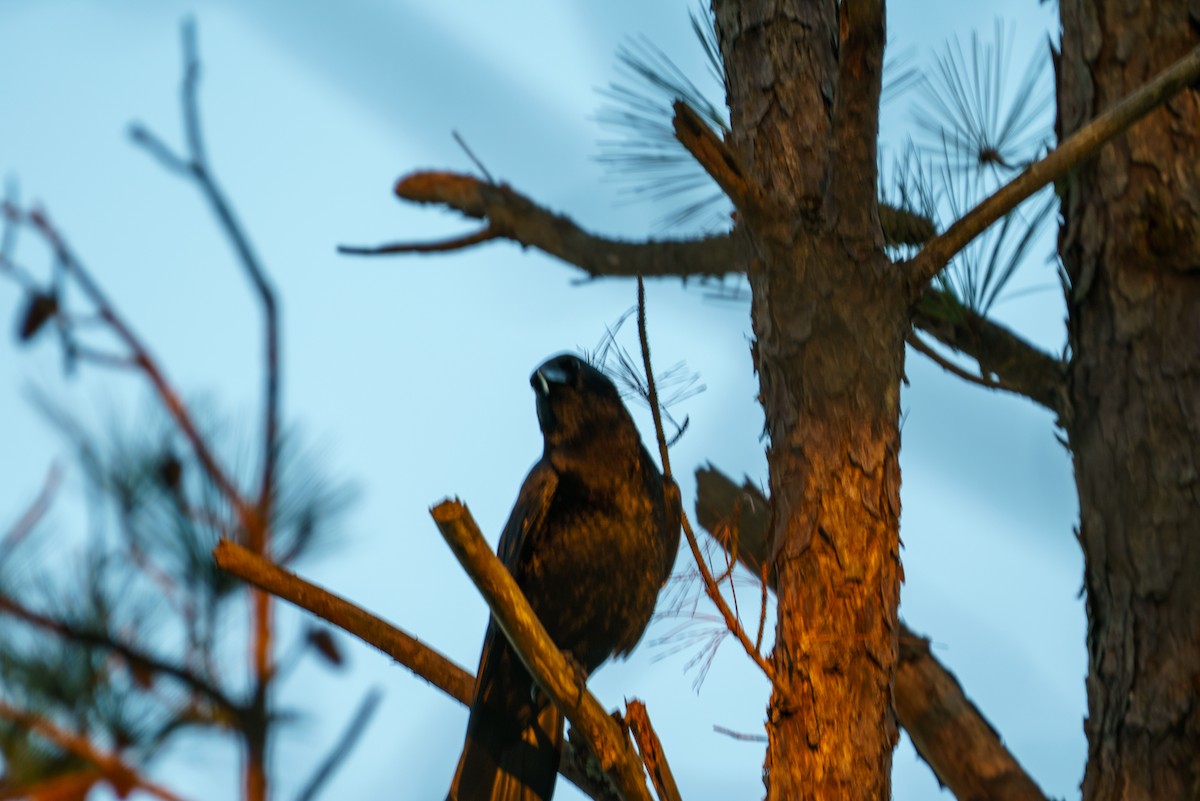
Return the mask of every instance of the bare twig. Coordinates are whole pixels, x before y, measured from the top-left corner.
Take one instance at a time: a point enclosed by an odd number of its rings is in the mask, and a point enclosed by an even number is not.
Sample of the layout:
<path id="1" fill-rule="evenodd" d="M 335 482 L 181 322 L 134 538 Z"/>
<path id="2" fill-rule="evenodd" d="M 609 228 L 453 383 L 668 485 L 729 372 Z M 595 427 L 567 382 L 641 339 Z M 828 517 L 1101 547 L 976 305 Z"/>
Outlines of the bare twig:
<path id="1" fill-rule="evenodd" d="M 445 500 L 430 510 L 442 535 L 488 604 L 493 617 L 536 682 L 550 697 L 595 754 L 602 768 L 614 781 L 626 801 L 650 801 L 641 765 L 628 740 L 586 687 L 540 623 L 512 576 L 487 544 L 465 505 L 455 500 Z"/>
<path id="2" fill-rule="evenodd" d="M 198 90 L 201 68 L 198 54 L 194 22 L 187 20 L 182 29 L 184 72 L 180 91 L 187 157 L 177 156 L 157 137 L 140 125 L 132 128 L 132 138 L 173 172 L 190 178 L 207 201 L 257 295 L 263 313 L 264 335 L 263 451 L 257 497 L 253 505 L 238 499 L 248 545 L 252 551 L 266 555 L 268 551 L 279 451 L 281 362 L 277 296 L 247 235 L 212 172 L 205 147 L 199 109 Z M 272 626 L 269 594 L 254 591 L 251 595 L 251 627 L 250 658 L 255 678 L 254 715 L 265 723 L 249 727 L 246 785 L 248 801 L 262 801 L 267 797 L 266 756 L 268 686 L 272 670 Z"/>
<path id="3" fill-rule="evenodd" d="M 338 252 L 345 255 L 385 255 L 411 253 L 430 253 L 445 252 L 463 249 L 488 241 L 503 237 L 501 233 L 494 225 L 488 224 L 478 231 L 437 241 L 413 243 L 392 243 L 376 246 L 356 246 L 342 245 L 338 246 Z"/>
<path id="4" fill-rule="evenodd" d="M 680 794 L 668 762 L 665 757 L 660 740 L 652 726 L 644 703 L 636 699 L 626 699 L 625 722 L 636 742 L 644 765 L 660 801 L 681 801 Z"/>
<path id="5" fill-rule="evenodd" d="M 38 494 L 22 514 L 9 528 L 0 540 L 0 563 L 2 563 L 31 532 L 45 515 L 49 508 L 60 483 L 62 471 L 58 464 L 54 462 L 49 469 Z"/>
<path id="6" fill-rule="evenodd" d="M 908 343 L 916 350 L 930 359 L 947 371 L 967 381 L 989 389 L 1013 391 L 1010 387 L 1001 382 L 979 375 L 975 375 L 961 368 L 943 357 L 921 340 L 919 336 L 911 332 L 906 338 Z"/>
<path id="7" fill-rule="evenodd" d="M 768 678 L 773 680 L 774 674 L 772 666 L 754 646 L 737 617 L 726 602 L 700 548 L 686 513 L 681 509 L 681 522 L 683 531 L 702 579 L 706 593 L 720 612 L 728 629 L 738 640 L 746 652 Z M 653 378 L 646 327 L 644 282 L 638 276 L 638 329 L 649 392 L 649 396 L 666 484 L 678 496 L 678 488 L 671 476 L 669 454 L 662 424 L 661 413 L 657 400 L 657 392 Z"/>
<path id="8" fill-rule="evenodd" d="M 132 789 L 140 789 L 165 801 L 183 801 L 182 797 L 142 776 L 117 756 L 103 751 L 85 737 L 57 726 L 46 717 L 14 707 L 0 699 L 0 717 L 27 729 L 57 746 L 97 767 L 119 795 L 124 798 Z"/>
<path id="9" fill-rule="evenodd" d="M 402 199 L 416 203 L 445 205 L 473 219 L 485 219 L 502 237 L 543 251 L 583 270 L 591 277 L 610 276 L 719 276 L 739 271 L 730 236 L 718 235 L 698 239 L 631 242 L 596 236 L 585 231 L 569 218 L 550 211 L 504 184 L 492 184 L 469 175 L 425 170 L 402 177 L 395 184 L 395 194 Z"/>
<path id="10" fill-rule="evenodd" d="M 1095 154 L 1099 148 L 1185 87 L 1200 79 L 1200 46 L 1166 70 L 1079 129 L 1046 156 L 1028 167 L 1018 176 L 980 203 L 941 234 L 930 241 L 918 255 L 904 265 L 912 299 L 919 298 L 929 281 L 968 243 L 992 224 L 1046 184 L 1063 177 L 1081 162 Z"/>
<path id="11" fill-rule="evenodd" d="M 763 735 L 738 732 L 723 726 L 718 725 L 714 725 L 712 730 L 716 733 L 721 734 L 735 740 L 747 742 L 767 742 L 767 737 Z"/>
<path id="12" fill-rule="evenodd" d="M 365 697 L 333 749 L 317 769 L 309 781 L 296 797 L 296 801 L 313 801 L 336 769 L 351 751 L 363 733 L 382 699 L 382 692 L 377 688 L 373 688 Z"/>
<path id="13" fill-rule="evenodd" d="M 496 184 L 495 180 L 479 158 L 475 154 L 467 144 L 465 140 L 456 129 L 451 133 L 456 142 L 489 183 Z"/>

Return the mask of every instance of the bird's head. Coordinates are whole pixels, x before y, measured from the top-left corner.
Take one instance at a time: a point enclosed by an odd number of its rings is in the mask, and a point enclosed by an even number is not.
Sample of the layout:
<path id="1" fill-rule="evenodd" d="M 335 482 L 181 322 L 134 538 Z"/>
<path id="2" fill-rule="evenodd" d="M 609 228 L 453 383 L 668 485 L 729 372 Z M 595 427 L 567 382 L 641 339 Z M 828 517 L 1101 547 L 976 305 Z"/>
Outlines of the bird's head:
<path id="1" fill-rule="evenodd" d="M 529 380 L 537 398 L 537 413 L 548 451 L 556 449 L 586 449 L 589 445 L 629 431 L 637 432 L 615 386 L 603 373 L 574 354 L 564 353 L 551 358 L 536 369 Z"/>

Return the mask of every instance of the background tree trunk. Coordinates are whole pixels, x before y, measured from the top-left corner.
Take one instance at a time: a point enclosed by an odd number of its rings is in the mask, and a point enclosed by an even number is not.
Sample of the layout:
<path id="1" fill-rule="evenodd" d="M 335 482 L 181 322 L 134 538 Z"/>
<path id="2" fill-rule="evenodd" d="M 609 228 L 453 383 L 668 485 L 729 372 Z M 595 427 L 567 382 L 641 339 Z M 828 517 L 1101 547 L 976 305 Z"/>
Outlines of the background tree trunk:
<path id="1" fill-rule="evenodd" d="M 1200 250 L 1200 111 L 1195 90 L 1186 90 L 1083 165 L 1065 187 L 1060 251 L 1073 286 L 1068 304 L 1073 358 L 1070 377 L 1074 414 L 1069 426 L 1079 493 L 1089 628 L 1088 721 L 1089 756 L 1083 786 L 1084 801 L 1119 799 L 1194 799 L 1200 797 L 1200 568 Z M 1059 134 L 1063 138 L 1198 44 L 1200 5 L 1184 0 L 1062 0 L 1063 50 L 1058 70 Z"/>

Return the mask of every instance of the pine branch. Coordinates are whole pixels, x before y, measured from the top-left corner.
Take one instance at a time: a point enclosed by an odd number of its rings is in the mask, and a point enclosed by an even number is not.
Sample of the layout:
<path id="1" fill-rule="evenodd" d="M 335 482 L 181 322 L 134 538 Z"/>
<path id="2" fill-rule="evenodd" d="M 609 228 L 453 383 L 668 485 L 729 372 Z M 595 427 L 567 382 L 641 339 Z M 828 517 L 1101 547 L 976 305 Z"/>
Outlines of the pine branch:
<path id="1" fill-rule="evenodd" d="M 911 295 L 916 301 L 936 274 L 964 247 L 979 234 L 1045 185 L 1064 177 L 1084 160 L 1094 155 L 1100 147 L 1159 106 L 1183 88 L 1200 80 L 1200 46 L 1078 130 L 1045 157 L 1029 166 L 1016 177 L 980 203 L 941 234 L 930 241 L 918 255 L 899 267 L 905 270 Z"/>

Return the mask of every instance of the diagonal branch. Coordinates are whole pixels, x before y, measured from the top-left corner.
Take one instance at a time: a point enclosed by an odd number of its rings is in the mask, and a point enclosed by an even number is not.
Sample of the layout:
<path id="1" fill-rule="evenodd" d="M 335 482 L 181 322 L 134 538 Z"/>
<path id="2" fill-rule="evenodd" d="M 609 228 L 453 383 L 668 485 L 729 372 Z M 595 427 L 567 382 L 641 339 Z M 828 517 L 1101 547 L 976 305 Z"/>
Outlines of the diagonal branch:
<path id="1" fill-rule="evenodd" d="M 976 359 L 983 374 L 996 376 L 998 380 L 996 387 L 1025 396 L 1056 414 L 1062 426 L 1070 420 L 1070 405 L 1062 361 L 1036 347 L 1008 329 L 961 305 L 945 292 L 928 288 L 914 309 L 913 325 L 937 339 L 940 343 Z"/>
<path id="2" fill-rule="evenodd" d="M 447 543 L 487 602 L 493 617 L 530 673 L 589 746 L 626 801 L 650 801 L 641 762 L 629 740 L 592 694 L 550 638 L 510 573 L 489 547 L 464 504 L 456 500 L 445 500 L 430 510 L 435 522 Z"/>
<path id="3" fill-rule="evenodd" d="M 971 240 L 1046 184 L 1061 179 L 1080 163 L 1095 154 L 1099 148 L 1184 88 L 1200 79 L 1200 46 L 1078 130 L 1042 159 L 1034 163 L 1003 187 L 980 203 L 933 240 L 914 258 L 900 266 L 905 270 L 911 296 L 918 299 L 930 280 Z"/>
<path id="4" fill-rule="evenodd" d="M 743 209 L 750 205 L 761 203 L 760 194 L 748 178 L 732 152 L 695 110 L 682 100 L 676 100 L 672 106 L 674 114 L 672 123 L 676 138 L 704 169 L 736 206 Z"/>
<path id="5" fill-rule="evenodd" d="M 900 633 L 901 649 L 895 684 L 896 717 L 909 734 L 920 755 L 931 767 L 939 780 L 959 799 L 987 798 L 991 801 L 1048 801 L 1002 743 L 999 736 L 965 694 L 956 680 L 929 652 L 926 641 L 902 624 Z M 769 500 L 748 481 L 741 487 L 711 466 L 697 470 L 697 521 L 754 574 L 761 575 L 770 553 L 767 537 L 770 513 Z M 733 530 L 739 534 L 736 543 L 722 537 L 719 532 Z M 773 587 L 775 576 L 773 570 L 768 578 Z"/>
<path id="6" fill-rule="evenodd" d="M 873 230 L 871 218 L 877 207 L 877 156 L 878 124 L 885 40 L 884 0 L 857 0 L 841 3 L 839 9 L 839 60 L 830 136 L 832 152 L 828 199 L 834 206 L 833 212 L 850 226 L 844 230 Z"/>
<path id="7" fill-rule="evenodd" d="M 257 587 L 318 616 L 377 649 L 462 704 L 469 705 L 472 701 L 475 679 L 472 674 L 434 649 L 384 620 L 230 541 L 221 540 L 213 553 L 219 568 Z M 596 801 L 608 801 L 614 797 L 610 785 L 585 772 L 586 760 L 566 741 L 559 771 Z"/>

